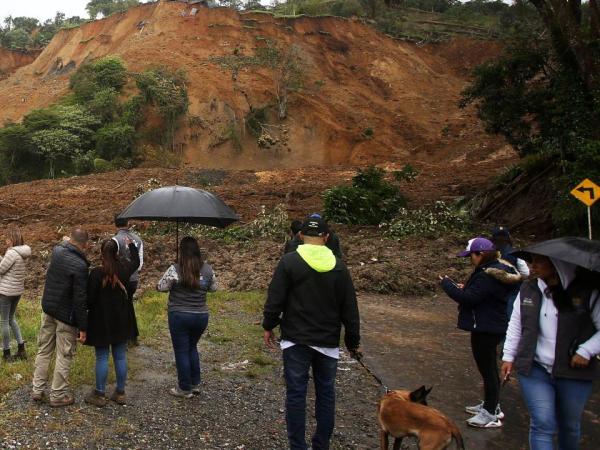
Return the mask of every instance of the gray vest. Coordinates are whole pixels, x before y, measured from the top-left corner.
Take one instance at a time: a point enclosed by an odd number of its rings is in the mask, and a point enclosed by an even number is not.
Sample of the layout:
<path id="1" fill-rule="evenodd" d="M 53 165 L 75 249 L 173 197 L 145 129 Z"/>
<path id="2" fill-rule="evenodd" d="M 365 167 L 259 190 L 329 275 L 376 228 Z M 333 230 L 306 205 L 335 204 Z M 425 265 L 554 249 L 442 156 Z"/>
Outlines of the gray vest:
<path id="1" fill-rule="evenodd" d="M 137 234 L 132 232 L 128 230 L 119 230 L 116 235 L 111 239 L 115 240 L 118 244 L 119 249 L 118 253 L 119 257 L 123 259 L 130 260 L 130 252 L 128 247 L 125 243 L 125 237 L 129 237 L 129 238 L 136 246 L 139 252 L 142 245 L 142 240 Z M 136 270 L 130 278 L 130 281 L 139 281 L 139 270 Z M 140 253 L 140 259 L 143 257 Z"/>
<path id="2" fill-rule="evenodd" d="M 555 352 L 555 360 L 552 370 L 553 377 L 583 380 L 594 380 L 600 378 L 600 368 L 597 358 L 591 358 L 588 368 L 571 368 L 570 363 L 573 352 L 583 343 L 593 336 L 596 331 L 591 315 L 590 299 L 593 289 L 579 286 L 575 282 L 567 289 L 573 300 L 574 311 L 558 312 L 558 325 Z M 521 305 L 520 303 L 522 333 L 515 362 L 517 372 L 524 375 L 528 375 L 533 365 L 539 331 L 539 325 L 542 300 L 542 294 L 537 284 L 537 280 L 530 280 L 523 283 L 520 292 Z"/>
<path id="3" fill-rule="evenodd" d="M 213 271 L 211 266 L 204 262 L 200 272 L 200 286 L 196 289 L 191 289 L 184 286 L 179 282 L 175 282 L 171 289 L 169 294 L 168 307 L 169 312 L 204 313 L 208 313 L 208 307 L 206 302 L 207 298 L 207 294 L 213 281 Z M 179 275 L 179 268 L 176 264 L 175 268 Z"/>

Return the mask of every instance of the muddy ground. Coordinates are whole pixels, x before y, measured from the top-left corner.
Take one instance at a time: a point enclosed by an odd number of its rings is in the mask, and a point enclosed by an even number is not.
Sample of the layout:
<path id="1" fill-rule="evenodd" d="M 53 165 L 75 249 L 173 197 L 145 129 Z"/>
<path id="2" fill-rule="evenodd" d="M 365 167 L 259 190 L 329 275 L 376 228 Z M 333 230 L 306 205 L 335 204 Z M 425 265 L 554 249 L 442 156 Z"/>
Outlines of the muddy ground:
<path id="1" fill-rule="evenodd" d="M 141 346 L 131 351 L 130 357 L 138 368 L 128 386 L 130 405 L 123 407 L 113 405 L 100 409 L 84 404 L 82 398 L 91 386 L 78 386 L 76 404 L 62 410 L 34 404 L 28 399 L 28 388 L 24 387 L 10 395 L 4 403 L 0 436 L 1 448 L 131 448 L 142 449 L 165 448 L 226 449 L 286 449 L 282 369 L 279 363 L 264 375 L 251 377 L 243 370 L 222 371 L 223 366 L 232 362 L 232 354 L 219 345 L 203 338 L 201 342 L 203 379 L 203 393 L 190 401 L 182 401 L 168 396 L 165 391 L 174 384 L 175 374 L 173 357 L 166 338 L 164 346 Z M 528 419 L 516 385 L 510 385 L 502 392 L 502 406 L 507 416 L 504 428 L 497 430 L 473 430 L 465 425 L 464 405 L 477 403 L 480 397 L 481 383 L 469 351 L 467 334 L 454 329 L 456 311 L 451 301 L 440 295 L 411 297 L 360 295 L 365 362 L 392 388 L 413 388 L 423 384 L 435 386 L 429 399 L 431 405 L 448 414 L 461 428 L 468 449 L 526 449 Z M 339 366 L 337 390 L 337 422 L 332 449 L 378 449 L 378 432 L 375 416 L 376 403 L 381 391 L 377 383 L 357 364 L 344 355 Z M 600 436 L 600 393 L 597 388 L 584 414 L 582 450 L 592 450 Z M 406 439 L 402 448 L 416 448 L 414 440 Z M 248 315 L 241 320 L 254 323 L 259 317 Z M 310 428 L 314 425 L 309 411 Z"/>
<path id="2" fill-rule="evenodd" d="M 484 430 L 469 428 L 464 422 L 469 416 L 464 413 L 464 406 L 478 404 L 482 396 L 482 382 L 470 352 L 469 334 L 455 328 L 456 314 L 455 304 L 442 293 L 423 297 L 404 298 L 388 296 L 361 296 L 361 313 L 363 338 L 367 362 L 390 388 L 406 387 L 415 388 L 423 384 L 435 386 L 429 397 L 429 404 L 445 413 L 456 422 L 463 434 L 467 448 L 475 450 L 515 450 L 528 448 L 527 441 L 529 418 L 516 381 L 506 386 L 501 393 L 501 406 L 506 415 L 504 427 L 500 429 Z M 597 449 L 600 431 L 600 390 L 598 384 L 584 413 L 582 426 L 583 434 L 581 450 Z"/>

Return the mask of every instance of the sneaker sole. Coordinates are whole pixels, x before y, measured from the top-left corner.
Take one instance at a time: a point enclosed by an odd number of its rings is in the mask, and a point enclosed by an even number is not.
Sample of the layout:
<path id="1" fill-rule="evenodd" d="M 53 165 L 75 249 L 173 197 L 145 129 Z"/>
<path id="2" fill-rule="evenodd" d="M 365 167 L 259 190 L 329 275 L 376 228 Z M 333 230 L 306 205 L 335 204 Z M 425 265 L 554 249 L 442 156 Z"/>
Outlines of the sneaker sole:
<path id="1" fill-rule="evenodd" d="M 505 414 L 502 412 L 499 414 L 497 414 L 497 418 L 500 420 L 503 420 L 505 418 Z M 474 412 L 467 410 L 465 410 L 467 413 L 473 416 L 477 415 L 480 412 Z"/>
<path id="2" fill-rule="evenodd" d="M 465 408 L 465 412 L 469 414 L 474 416 L 478 414 L 480 412 L 478 411 L 469 410 L 468 408 Z M 502 420 L 505 418 L 505 414 L 503 412 L 499 412 L 501 413 L 497 414 L 497 418 L 500 420 Z"/>
<path id="3" fill-rule="evenodd" d="M 487 424 L 483 425 L 473 424 L 475 423 L 469 422 L 467 419 L 466 423 L 470 426 L 476 428 L 488 429 L 495 428 L 499 428 L 503 426 L 502 422 L 499 421 L 495 422 L 491 422 Z"/>

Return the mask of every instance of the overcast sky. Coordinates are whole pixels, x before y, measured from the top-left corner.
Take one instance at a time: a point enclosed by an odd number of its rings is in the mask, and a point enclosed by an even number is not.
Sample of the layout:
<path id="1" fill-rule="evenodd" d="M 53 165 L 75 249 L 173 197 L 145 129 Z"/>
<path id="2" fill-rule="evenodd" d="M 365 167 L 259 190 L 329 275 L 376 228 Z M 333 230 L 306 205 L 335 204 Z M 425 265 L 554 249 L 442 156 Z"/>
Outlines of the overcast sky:
<path id="1" fill-rule="evenodd" d="M 85 6 L 90 0 L 0 0 L 0 21 L 11 14 L 14 17 L 23 16 L 36 18 L 43 22 L 45 19 L 54 18 L 57 11 L 65 13 L 67 17 L 78 16 L 88 18 Z M 263 0 L 262 4 L 269 4 L 269 1 Z M 142 0 L 143 3 L 148 0 Z"/>

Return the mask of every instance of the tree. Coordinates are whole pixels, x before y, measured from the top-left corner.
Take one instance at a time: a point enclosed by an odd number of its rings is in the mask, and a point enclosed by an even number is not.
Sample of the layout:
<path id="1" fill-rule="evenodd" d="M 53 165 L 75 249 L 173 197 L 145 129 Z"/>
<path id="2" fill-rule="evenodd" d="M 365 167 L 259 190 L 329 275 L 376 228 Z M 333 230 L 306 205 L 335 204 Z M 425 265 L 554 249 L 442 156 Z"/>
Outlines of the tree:
<path id="1" fill-rule="evenodd" d="M 278 50 L 279 56 L 275 68 L 275 86 L 278 105 L 278 116 L 281 121 L 287 117 L 287 111 L 289 94 L 298 91 L 302 89 L 305 75 L 304 70 L 305 63 L 301 55 L 301 50 L 296 46 L 293 45 L 282 51 Z"/>
<path id="2" fill-rule="evenodd" d="M 104 126 L 98 132 L 96 142 L 96 151 L 101 158 L 108 160 L 112 160 L 119 157 L 126 158 L 131 156 L 135 140 L 135 128 L 127 124 L 115 123 Z"/>
<path id="3" fill-rule="evenodd" d="M 23 29 L 15 28 L 5 34 L 5 39 L 7 43 L 8 48 L 15 50 L 19 50 L 23 51 L 30 47 L 31 41 L 30 35 Z"/>
<path id="4" fill-rule="evenodd" d="M 70 77 L 70 87 L 78 101 L 82 102 L 86 102 L 90 100 L 96 95 L 98 91 L 105 89 L 113 89 L 119 93 L 127 81 L 127 71 L 123 61 L 119 57 L 113 56 L 108 56 L 82 66 Z"/>
<path id="5" fill-rule="evenodd" d="M 43 157 L 45 161 L 49 164 L 49 174 L 50 178 L 55 178 L 55 167 L 57 160 L 64 159 L 71 162 L 80 154 L 81 148 L 81 142 L 79 137 L 64 129 L 51 129 L 47 130 L 41 130 L 32 134 L 31 139 L 36 153 Z"/>
<path id="6" fill-rule="evenodd" d="M 30 34 L 39 27 L 39 21 L 35 18 L 26 17 L 20 16 L 22 17 L 16 17 L 12 19 L 12 23 L 14 28 L 22 29 Z"/>
<path id="7" fill-rule="evenodd" d="M 600 75 L 600 48 L 597 43 L 600 38 L 600 9 L 598 5 L 598 0 L 590 0 L 587 4 L 589 11 L 588 24 L 584 23 L 582 9 L 581 0 L 531 0 L 549 32 L 557 55 L 563 67 L 573 72 L 585 85 L 587 89 L 591 90 L 598 87 Z"/>

